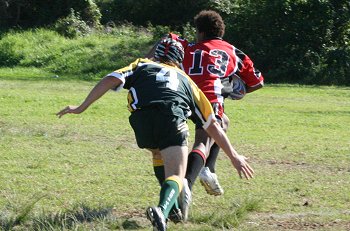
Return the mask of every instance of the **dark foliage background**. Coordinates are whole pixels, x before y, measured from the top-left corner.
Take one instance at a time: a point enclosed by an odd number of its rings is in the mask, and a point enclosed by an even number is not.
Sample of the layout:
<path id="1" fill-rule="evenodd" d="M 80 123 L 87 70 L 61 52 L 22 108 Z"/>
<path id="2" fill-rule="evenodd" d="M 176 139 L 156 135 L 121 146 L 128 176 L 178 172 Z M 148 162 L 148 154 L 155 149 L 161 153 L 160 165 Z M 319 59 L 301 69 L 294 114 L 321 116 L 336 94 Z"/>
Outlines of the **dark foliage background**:
<path id="1" fill-rule="evenodd" d="M 193 17 L 202 9 L 214 9 L 221 13 L 226 23 L 226 33 L 224 38 L 245 52 L 254 60 L 256 67 L 264 73 L 267 82 L 274 83 L 287 83 L 337 85 L 350 85 L 350 2 L 346 0 L 254 0 L 250 1 L 238 0 L 200 0 L 196 1 L 184 0 L 175 1 L 167 0 L 77 0 L 73 1 L 63 0 L 50 0 L 46 1 L 32 0 L 0 0 L 0 24 L 2 33 L 11 29 L 24 29 L 42 27 L 53 27 L 64 32 L 66 37 L 83 36 L 93 29 L 100 29 L 107 25 L 121 25 L 127 23 L 137 26 L 150 27 L 177 31 L 181 33 L 188 34 Z M 79 31 L 66 29 L 68 24 L 72 27 L 80 27 Z"/>

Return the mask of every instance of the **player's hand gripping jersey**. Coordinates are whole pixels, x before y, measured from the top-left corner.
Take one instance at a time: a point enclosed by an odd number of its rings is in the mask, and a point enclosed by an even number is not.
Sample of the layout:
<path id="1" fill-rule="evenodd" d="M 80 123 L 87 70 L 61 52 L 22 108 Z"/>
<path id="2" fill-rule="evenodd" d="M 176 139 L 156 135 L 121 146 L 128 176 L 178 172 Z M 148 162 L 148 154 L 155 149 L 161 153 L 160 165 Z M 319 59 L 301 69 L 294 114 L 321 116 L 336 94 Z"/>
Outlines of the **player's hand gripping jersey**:
<path id="1" fill-rule="evenodd" d="M 185 56 L 182 64 L 182 68 L 205 94 L 211 103 L 217 102 L 222 103 L 223 101 L 222 90 L 223 86 L 219 78 L 226 78 L 235 74 L 241 78 L 248 87 L 253 87 L 263 82 L 263 76 L 258 70 L 254 68 L 254 64 L 248 56 L 227 42 L 219 38 L 215 38 L 195 43 L 191 43 L 175 34 L 170 33 L 168 36 L 182 43 L 185 50 Z"/>
<path id="2" fill-rule="evenodd" d="M 209 121 L 215 119 L 212 108 L 210 103 L 203 93 L 183 71 L 178 68 L 159 63 L 146 59 L 138 59 L 128 66 L 117 70 L 107 75 L 112 76 L 120 79 L 124 83 L 117 90 L 123 87 L 124 88 L 129 90 L 128 97 L 128 107 L 131 112 L 140 109 L 146 109 L 152 107 L 158 107 L 163 113 L 172 114 L 184 119 L 191 118 L 196 123 L 201 123 L 205 129 L 209 125 Z"/>

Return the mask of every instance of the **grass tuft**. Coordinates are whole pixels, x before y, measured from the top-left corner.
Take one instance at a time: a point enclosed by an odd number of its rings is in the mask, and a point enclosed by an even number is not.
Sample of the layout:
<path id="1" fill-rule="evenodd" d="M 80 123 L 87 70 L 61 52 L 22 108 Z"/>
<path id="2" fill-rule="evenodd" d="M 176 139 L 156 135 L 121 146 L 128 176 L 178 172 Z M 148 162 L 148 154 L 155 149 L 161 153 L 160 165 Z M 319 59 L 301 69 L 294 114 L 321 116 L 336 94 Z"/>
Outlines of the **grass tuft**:
<path id="1" fill-rule="evenodd" d="M 60 211 L 50 214 L 44 213 L 32 219 L 32 227 L 36 230 L 50 230 L 54 229 L 61 230 L 74 230 L 81 226 L 85 224 L 94 222 L 106 219 L 111 214 L 112 208 L 103 208 L 95 209 L 88 206 L 89 205 L 81 204 L 74 207 L 76 208 L 64 212 Z"/>
<path id="2" fill-rule="evenodd" d="M 34 198 L 33 200 L 22 206 L 20 206 L 19 210 L 16 214 L 12 214 L 10 213 L 4 216 L 0 217 L 1 228 L 4 230 L 13 230 L 14 227 L 21 225 L 26 222 L 26 220 L 30 219 L 30 213 L 38 202 L 45 197 L 46 197 L 46 195 L 42 195 Z"/>
<path id="3" fill-rule="evenodd" d="M 224 210 L 225 211 L 203 212 L 195 215 L 192 221 L 199 224 L 204 223 L 218 229 L 232 229 L 238 226 L 246 219 L 248 214 L 258 210 L 261 202 L 253 199 L 251 200 L 247 199 L 239 203 L 238 201 L 232 204 L 229 208 Z"/>

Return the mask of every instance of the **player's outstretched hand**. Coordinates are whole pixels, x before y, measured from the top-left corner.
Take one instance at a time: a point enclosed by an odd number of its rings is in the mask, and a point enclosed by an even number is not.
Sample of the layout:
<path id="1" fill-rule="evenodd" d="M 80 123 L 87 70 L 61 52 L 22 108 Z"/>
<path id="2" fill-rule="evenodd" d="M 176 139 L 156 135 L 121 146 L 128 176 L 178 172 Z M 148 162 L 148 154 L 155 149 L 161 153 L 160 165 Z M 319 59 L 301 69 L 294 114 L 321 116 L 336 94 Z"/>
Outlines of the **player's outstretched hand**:
<path id="1" fill-rule="evenodd" d="M 235 156 L 234 160 L 232 160 L 232 163 L 238 172 L 239 175 L 242 179 L 243 177 L 243 176 L 247 179 L 253 178 L 254 171 L 251 166 L 247 163 L 247 160 L 248 158 L 242 155 L 239 155 L 239 154 Z"/>
<path id="2" fill-rule="evenodd" d="M 64 115 L 70 113 L 75 114 L 79 114 L 83 111 L 81 110 L 80 110 L 78 106 L 68 106 L 66 107 L 59 112 L 55 114 L 60 118 Z"/>

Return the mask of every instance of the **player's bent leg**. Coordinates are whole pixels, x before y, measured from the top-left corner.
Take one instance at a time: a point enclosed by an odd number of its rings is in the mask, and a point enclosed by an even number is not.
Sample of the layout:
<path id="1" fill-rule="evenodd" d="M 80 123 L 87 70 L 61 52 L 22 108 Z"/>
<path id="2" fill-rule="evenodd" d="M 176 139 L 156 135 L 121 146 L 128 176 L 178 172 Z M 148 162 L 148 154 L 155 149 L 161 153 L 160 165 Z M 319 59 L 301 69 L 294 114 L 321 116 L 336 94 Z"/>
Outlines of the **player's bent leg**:
<path id="1" fill-rule="evenodd" d="M 186 170 L 187 165 L 188 153 L 188 147 L 186 146 L 171 146 L 160 151 L 164 163 L 165 169 L 165 178 L 172 176 L 177 176 L 180 178 L 184 178 Z"/>
<path id="2" fill-rule="evenodd" d="M 164 164 L 163 160 L 160 153 L 159 149 L 149 149 L 149 151 L 151 151 L 153 159 L 153 167 L 156 178 L 157 178 L 160 185 L 161 187 L 165 179 Z M 179 209 L 178 201 L 176 201 L 173 207 L 170 211 L 167 222 L 169 220 L 176 224 L 182 222 L 183 222 L 183 218 L 182 213 L 180 207 Z"/>
<path id="3" fill-rule="evenodd" d="M 179 200 L 179 204 L 183 219 L 184 222 L 187 222 L 189 213 L 189 209 L 192 201 L 192 193 L 188 185 L 187 179 L 185 178 L 184 177 L 183 186 L 183 187 L 180 193 Z"/>
<path id="4" fill-rule="evenodd" d="M 206 160 L 212 140 L 203 128 L 196 128 L 195 136 L 195 140 L 192 151 L 190 153 L 188 157 L 188 163 L 187 170 L 185 178 L 188 180 L 189 187 L 192 191 L 192 186 L 193 186 L 200 172 L 200 171 L 205 164 Z"/>
<path id="5" fill-rule="evenodd" d="M 160 198 L 159 202 L 158 207 L 160 207 L 166 219 L 167 217 L 168 219 L 169 214 L 177 200 L 181 190 L 183 184 L 181 179 L 177 176 L 171 176 L 167 178 L 166 178 L 162 186 L 160 193 Z"/>
<path id="6" fill-rule="evenodd" d="M 220 151 L 220 147 L 215 143 L 211 146 L 206 162 L 205 166 L 209 168 L 212 173 L 215 173 L 215 169 L 216 161 Z M 225 115 L 227 114 L 223 114 L 221 120 L 221 125 L 224 131 L 226 132 L 228 128 L 229 124 L 229 118 Z"/>
<path id="7" fill-rule="evenodd" d="M 173 207 L 177 201 L 179 193 L 182 189 L 183 185 L 183 180 L 187 163 L 187 154 L 188 150 L 187 146 L 172 146 L 161 150 L 162 158 L 164 162 L 165 172 L 165 180 L 161 188 L 159 205 L 165 218 L 168 218 L 170 212 Z"/>
<path id="8" fill-rule="evenodd" d="M 214 143 L 211 148 L 209 154 L 208 159 L 207 157 L 205 167 L 208 167 L 212 173 L 216 173 L 215 172 L 216 161 L 220 151 L 220 147 L 215 143 Z"/>
<path id="9" fill-rule="evenodd" d="M 204 168 L 202 168 L 199 174 L 200 182 L 201 184 L 205 189 L 208 194 L 217 196 L 221 195 L 225 192 L 224 191 L 219 182 L 218 179 L 217 175 L 215 173 L 215 166 L 217 158 L 219 154 L 220 149 L 218 145 L 215 143 L 211 146 L 210 151 Z M 228 128 L 229 122 L 229 118 L 224 114 L 223 113 L 221 120 L 221 126 L 222 126 L 225 133 Z"/>
<path id="10" fill-rule="evenodd" d="M 147 149 L 152 153 L 152 157 L 153 167 L 154 173 L 160 185 L 161 187 L 165 179 L 164 164 L 163 160 L 160 153 L 159 149 Z"/>

